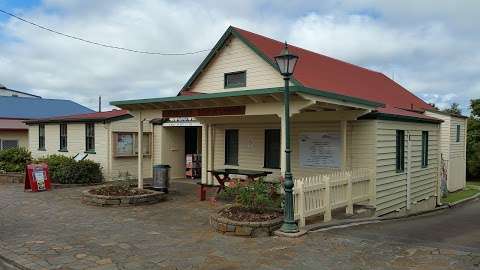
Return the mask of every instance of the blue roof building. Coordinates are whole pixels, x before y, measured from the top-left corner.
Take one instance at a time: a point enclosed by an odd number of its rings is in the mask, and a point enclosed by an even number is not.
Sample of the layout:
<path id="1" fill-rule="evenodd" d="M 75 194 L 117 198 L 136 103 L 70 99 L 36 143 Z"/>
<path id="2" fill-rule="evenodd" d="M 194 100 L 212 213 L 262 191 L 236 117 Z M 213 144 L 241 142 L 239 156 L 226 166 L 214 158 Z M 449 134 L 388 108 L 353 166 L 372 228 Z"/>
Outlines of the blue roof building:
<path id="1" fill-rule="evenodd" d="M 5 96 L 0 96 L 0 118 L 21 119 L 34 119 L 50 117 L 71 115 L 75 114 L 92 113 L 94 111 L 84 106 L 69 100 L 37 98 Z"/>
<path id="2" fill-rule="evenodd" d="M 22 121 L 49 117 L 64 116 L 69 115 L 91 113 L 95 111 L 69 100 L 53 99 L 46 99 L 36 96 L 9 96 L 0 95 L 0 150 L 16 147 L 29 147 L 28 126 Z"/>

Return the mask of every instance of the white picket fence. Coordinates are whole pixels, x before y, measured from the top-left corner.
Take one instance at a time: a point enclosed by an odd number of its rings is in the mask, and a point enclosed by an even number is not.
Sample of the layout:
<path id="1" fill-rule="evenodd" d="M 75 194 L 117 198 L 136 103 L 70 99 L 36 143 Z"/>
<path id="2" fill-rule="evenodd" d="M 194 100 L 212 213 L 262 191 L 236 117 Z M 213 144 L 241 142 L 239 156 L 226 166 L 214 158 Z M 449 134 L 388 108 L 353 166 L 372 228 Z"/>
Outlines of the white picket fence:
<path id="1" fill-rule="evenodd" d="M 319 175 L 300 178 L 294 180 L 294 200 L 295 220 L 299 220 L 299 227 L 305 226 L 305 219 L 313 215 L 324 214 L 324 221 L 330 221 L 332 217 L 331 214 L 332 210 L 345 207 L 347 214 L 353 214 L 353 204 L 371 199 L 373 195 L 372 192 L 373 175 L 369 169 L 361 168 L 355 168 L 324 173 Z"/>

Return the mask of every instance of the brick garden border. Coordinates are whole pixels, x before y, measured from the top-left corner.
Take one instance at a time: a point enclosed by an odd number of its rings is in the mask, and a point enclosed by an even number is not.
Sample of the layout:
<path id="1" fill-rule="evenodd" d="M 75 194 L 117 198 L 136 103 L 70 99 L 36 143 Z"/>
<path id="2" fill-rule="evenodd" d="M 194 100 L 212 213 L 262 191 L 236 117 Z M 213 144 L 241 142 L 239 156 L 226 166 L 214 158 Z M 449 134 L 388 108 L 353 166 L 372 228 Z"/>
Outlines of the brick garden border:
<path id="1" fill-rule="evenodd" d="M 105 182 L 101 182 L 99 183 L 91 183 L 73 184 L 67 184 L 55 183 L 51 183 L 52 188 L 55 189 L 70 188 L 81 187 L 94 186 L 105 185 Z"/>
<path id="2" fill-rule="evenodd" d="M 223 209 L 218 212 L 210 216 L 210 224 L 215 231 L 228 235 L 248 237 L 265 237 L 272 236 L 275 230 L 279 229 L 283 222 L 283 216 L 277 218 L 272 220 L 259 222 L 236 221 L 220 216 Z"/>
<path id="3" fill-rule="evenodd" d="M 90 189 L 82 192 L 82 202 L 89 205 L 110 207 L 113 206 L 122 206 L 120 207 L 129 206 L 134 206 L 158 203 L 166 199 L 167 194 L 163 192 L 149 190 L 145 190 L 147 194 L 136 195 L 132 196 L 113 196 L 97 195 L 90 193 Z"/>
<path id="4" fill-rule="evenodd" d="M 23 172 L 0 172 L 0 184 L 12 184 L 19 183 L 23 184 L 24 182 L 25 177 L 25 173 Z"/>

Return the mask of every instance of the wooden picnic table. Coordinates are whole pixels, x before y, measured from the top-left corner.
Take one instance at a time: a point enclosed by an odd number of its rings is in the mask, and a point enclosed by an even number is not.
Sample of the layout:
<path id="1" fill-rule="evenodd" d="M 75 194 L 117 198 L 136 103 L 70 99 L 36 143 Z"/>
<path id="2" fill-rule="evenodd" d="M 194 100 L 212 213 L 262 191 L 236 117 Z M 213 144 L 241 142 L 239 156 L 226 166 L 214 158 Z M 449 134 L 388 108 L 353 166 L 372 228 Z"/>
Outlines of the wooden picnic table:
<path id="1" fill-rule="evenodd" d="M 256 178 L 263 177 L 273 173 L 270 171 L 259 171 L 255 170 L 239 169 L 217 169 L 215 170 L 208 170 L 215 178 L 218 181 L 219 185 L 217 192 L 218 193 L 224 189 L 225 187 L 225 183 L 231 181 L 230 175 L 242 175 L 246 176 L 249 180 L 254 181 Z"/>

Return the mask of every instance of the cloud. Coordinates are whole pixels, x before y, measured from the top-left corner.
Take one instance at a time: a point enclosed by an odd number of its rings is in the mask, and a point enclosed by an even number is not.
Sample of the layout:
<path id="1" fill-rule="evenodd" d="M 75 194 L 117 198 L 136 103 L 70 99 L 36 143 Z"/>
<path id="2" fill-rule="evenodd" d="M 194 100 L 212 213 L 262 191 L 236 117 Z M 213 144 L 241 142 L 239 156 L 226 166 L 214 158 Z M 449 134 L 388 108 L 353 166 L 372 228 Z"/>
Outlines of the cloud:
<path id="1" fill-rule="evenodd" d="M 20 15 L 46 26 L 92 40 L 142 50 L 169 52 L 180 52 L 211 48 L 230 24 L 262 34 L 293 43 L 311 50 L 383 72 L 423 98 L 435 100 L 440 103 L 459 102 L 465 110 L 470 98 L 478 97 L 480 92 L 480 53 L 477 49 L 480 39 L 476 32 L 480 25 L 473 10 L 478 10 L 478 1 L 465 1 L 466 4 L 453 8 L 456 4 L 437 5 L 405 1 L 400 5 L 391 1 L 338 1 L 330 0 L 299 5 L 298 1 L 219 1 L 208 0 L 201 3 L 189 0 L 171 1 L 115 1 L 45 0 L 40 5 L 16 10 Z M 37 29 L 13 19 L 0 21 L 0 83 L 15 89 L 30 91 L 46 97 L 71 99 L 94 108 L 98 95 L 102 95 L 104 101 L 175 95 L 207 54 L 176 57 L 141 55 L 106 49 L 71 40 Z M 462 95 L 448 96 L 461 91 Z"/>

